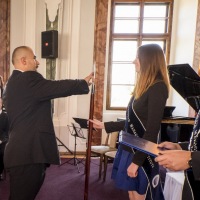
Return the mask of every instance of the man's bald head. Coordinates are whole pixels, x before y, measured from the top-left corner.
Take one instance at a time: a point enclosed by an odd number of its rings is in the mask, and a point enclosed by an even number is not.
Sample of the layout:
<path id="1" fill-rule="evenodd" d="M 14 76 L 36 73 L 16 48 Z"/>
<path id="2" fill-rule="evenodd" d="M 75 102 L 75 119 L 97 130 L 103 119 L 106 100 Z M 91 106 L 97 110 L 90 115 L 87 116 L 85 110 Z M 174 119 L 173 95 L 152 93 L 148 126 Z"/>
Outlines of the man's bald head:
<path id="1" fill-rule="evenodd" d="M 12 64 L 15 66 L 19 61 L 22 57 L 26 57 L 28 52 L 32 52 L 31 48 L 26 46 L 22 46 L 15 48 L 12 55 Z"/>
<path id="2" fill-rule="evenodd" d="M 12 55 L 12 64 L 14 65 L 15 69 L 18 69 L 24 71 L 36 71 L 37 68 L 39 64 L 39 62 L 37 61 L 32 49 L 30 47 L 26 46 L 22 46 L 15 48 Z"/>

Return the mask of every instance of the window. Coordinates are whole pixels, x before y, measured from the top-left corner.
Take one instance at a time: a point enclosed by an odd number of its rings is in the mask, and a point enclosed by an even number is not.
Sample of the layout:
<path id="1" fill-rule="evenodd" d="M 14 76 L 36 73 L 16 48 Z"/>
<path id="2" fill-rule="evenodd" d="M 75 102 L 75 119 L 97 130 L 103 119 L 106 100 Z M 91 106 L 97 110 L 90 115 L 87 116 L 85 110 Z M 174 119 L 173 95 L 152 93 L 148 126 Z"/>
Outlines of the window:
<path id="1" fill-rule="evenodd" d="M 107 98 L 106 109 L 110 110 L 115 109 L 119 110 L 123 110 L 126 108 L 132 92 L 134 88 L 135 80 L 135 69 L 133 63 L 132 63 L 135 58 L 137 49 L 141 44 L 155 43 L 159 44 L 163 49 L 165 53 L 167 62 L 169 58 L 170 40 L 171 34 L 172 18 L 173 0 L 120 0 L 112 0 L 111 13 L 110 39 L 109 50 L 108 79 Z"/>

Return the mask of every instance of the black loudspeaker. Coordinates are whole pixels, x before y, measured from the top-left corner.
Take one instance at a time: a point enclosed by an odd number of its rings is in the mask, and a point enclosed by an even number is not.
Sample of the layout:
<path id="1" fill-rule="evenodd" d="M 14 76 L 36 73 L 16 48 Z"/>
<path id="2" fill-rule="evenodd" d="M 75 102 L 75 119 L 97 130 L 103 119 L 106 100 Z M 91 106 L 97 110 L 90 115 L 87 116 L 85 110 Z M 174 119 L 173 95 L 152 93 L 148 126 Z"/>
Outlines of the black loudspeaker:
<path id="1" fill-rule="evenodd" d="M 41 57 L 44 58 L 57 58 L 58 56 L 58 31 L 56 30 L 51 30 L 49 31 L 45 31 L 41 33 L 42 49 L 42 53 Z"/>

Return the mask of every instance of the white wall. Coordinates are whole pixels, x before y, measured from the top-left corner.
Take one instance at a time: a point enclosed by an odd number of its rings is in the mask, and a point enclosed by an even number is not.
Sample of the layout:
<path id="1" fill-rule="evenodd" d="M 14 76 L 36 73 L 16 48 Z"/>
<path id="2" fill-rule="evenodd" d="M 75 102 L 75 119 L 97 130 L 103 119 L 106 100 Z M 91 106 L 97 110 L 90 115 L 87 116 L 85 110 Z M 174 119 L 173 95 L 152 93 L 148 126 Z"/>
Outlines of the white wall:
<path id="1" fill-rule="evenodd" d="M 59 25 L 58 29 L 59 33 L 59 56 L 57 59 L 56 79 L 64 79 L 68 78 L 72 79 L 81 78 L 85 78 L 92 71 L 93 55 L 95 8 L 95 0 L 56 0 L 52 1 L 48 0 L 11 0 L 11 54 L 15 47 L 23 45 L 29 46 L 34 50 L 40 65 L 38 70 L 44 77 L 46 74 L 46 60 L 41 58 L 41 32 L 46 30 L 46 6 L 45 2 L 49 2 L 48 6 L 51 6 L 47 9 L 51 9 L 59 5 Z M 79 117 L 88 118 L 89 110 L 89 95 L 85 95 L 81 96 L 74 96 L 66 98 L 56 99 L 55 102 L 55 112 L 53 118 L 55 128 L 57 137 L 70 149 L 74 150 L 74 137 L 70 135 L 67 126 L 73 122 L 72 117 Z M 77 144 L 77 150 L 82 151 L 86 149 L 86 140 L 78 139 Z M 60 151 L 66 151 L 61 146 Z M 13 69 L 13 66 L 11 66 L 11 73 Z"/>
<path id="2" fill-rule="evenodd" d="M 173 25 L 172 29 L 171 52 L 170 60 L 170 64 L 175 64 L 188 63 L 192 66 L 193 62 L 194 48 L 196 25 L 197 14 L 198 0 L 194 0 L 190 1 L 186 0 L 175 0 L 174 3 Z M 181 116 L 188 116 L 188 112 L 189 106 L 187 102 L 172 88 L 171 87 L 171 92 L 170 97 L 168 101 L 168 105 L 172 105 L 177 107 L 176 108 L 173 113 L 174 115 Z"/>

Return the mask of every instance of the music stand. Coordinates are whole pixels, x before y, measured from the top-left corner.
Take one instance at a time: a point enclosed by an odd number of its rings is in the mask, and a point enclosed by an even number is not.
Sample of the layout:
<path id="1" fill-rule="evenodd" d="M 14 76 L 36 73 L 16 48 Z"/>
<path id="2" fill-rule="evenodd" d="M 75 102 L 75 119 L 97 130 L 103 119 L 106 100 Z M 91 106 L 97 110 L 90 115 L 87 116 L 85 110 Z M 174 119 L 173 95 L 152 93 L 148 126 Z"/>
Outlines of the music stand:
<path id="1" fill-rule="evenodd" d="M 71 154 L 73 154 L 71 150 L 57 137 L 56 138 L 60 144 L 58 144 L 56 145 L 61 146 L 65 147 L 66 150 Z"/>
<path id="2" fill-rule="evenodd" d="M 82 158 L 81 160 L 76 157 L 76 151 L 77 141 L 77 137 L 84 139 L 87 139 L 84 136 L 83 132 L 81 128 L 81 127 L 78 126 L 73 123 L 72 124 L 71 122 L 72 126 L 67 125 L 69 126 L 67 126 L 71 135 L 75 137 L 74 150 L 73 154 L 73 158 L 70 159 L 60 165 L 60 166 L 65 164 L 67 163 L 72 165 L 77 166 L 78 172 L 79 173 L 80 173 L 79 166 L 78 164 L 80 163 L 84 165 L 82 161 L 84 160 Z M 74 161 L 71 163 L 69 162 Z"/>

